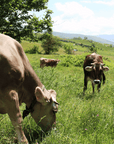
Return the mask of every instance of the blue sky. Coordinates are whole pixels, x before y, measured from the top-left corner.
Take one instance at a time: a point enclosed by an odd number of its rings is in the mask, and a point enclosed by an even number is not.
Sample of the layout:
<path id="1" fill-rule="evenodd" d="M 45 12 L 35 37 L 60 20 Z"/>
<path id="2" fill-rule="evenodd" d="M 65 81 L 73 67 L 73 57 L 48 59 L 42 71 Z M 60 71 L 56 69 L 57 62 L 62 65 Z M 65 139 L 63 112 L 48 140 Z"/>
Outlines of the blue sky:
<path id="1" fill-rule="evenodd" d="M 80 34 L 91 35 L 110 34 L 114 34 L 114 0 L 49 0 L 48 4 L 48 8 L 52 10 L 53 12 L 52 16 L 51 14 L 52 19 L 54 22 L 53 27 L 53 31 L 59 32 L 70 33 Z M 39 16 L 39 14 L 36 14 L 36 16 Z"/>

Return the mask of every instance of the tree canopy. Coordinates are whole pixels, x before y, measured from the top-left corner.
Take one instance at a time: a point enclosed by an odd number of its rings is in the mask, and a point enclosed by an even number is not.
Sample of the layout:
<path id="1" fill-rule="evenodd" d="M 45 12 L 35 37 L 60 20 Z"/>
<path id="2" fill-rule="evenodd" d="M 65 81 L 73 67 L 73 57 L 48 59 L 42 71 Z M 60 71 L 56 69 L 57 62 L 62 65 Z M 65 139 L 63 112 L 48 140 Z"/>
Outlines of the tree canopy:
<path id="1" fill-rule="evenodd" d="M 59 48 L 60 45 L 61 47 L 61 43 L 59 38 L 55 36 L 53 36 L 53 35 L 48 33 L 44 33 L 43 36 L 42 46 L 45 52 L 45 54 L 49 54 L 53 52 L 57 52 Z"/>
<path id="2" fill-rule="evenodd" d="M 52 29 L 52 22 L 51 17 L 52 11 L 48 9 L 47 5 L 48 1 L 49 0 L 1 0 L 0 3 L 0 21 L 1 19 L 0 26 L 0 33 L 3 33 L 8 35 L 14 38 L 19 41 L 21 41 L 21 38 L 24 37 L 30 37 L 30 39 L 35 40 L 35 33 L 41 32 L 46 30 L 47 32 L 51 33 Z M 42 10 L 45 10 L 45 13 L 42 19 L 39 19 L 39 17 L 34 16 L 30 14 L 30 11 L 33 11 L 38 12 Z"/>

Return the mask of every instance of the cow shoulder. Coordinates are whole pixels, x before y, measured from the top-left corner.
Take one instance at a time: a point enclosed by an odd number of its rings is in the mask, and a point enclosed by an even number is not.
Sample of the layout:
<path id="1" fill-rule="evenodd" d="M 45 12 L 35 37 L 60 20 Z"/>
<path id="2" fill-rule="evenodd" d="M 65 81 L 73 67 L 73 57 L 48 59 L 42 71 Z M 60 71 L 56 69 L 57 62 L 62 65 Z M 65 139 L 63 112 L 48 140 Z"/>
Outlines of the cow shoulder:
<path id="1" fill-rule="evenodd" d="M 16 78 L 14 79 L 19 79 L 21 80 L 24 76 L 24 60 L 25 60 L 27 59 L 23 57 L 25 57 L 24 54 L 23 50 L 21 46 L 17 41 L 10 37 L 2 34 L 0 34 L 0 69 L 1 73 L 4 77 L 7 76 L 8 76 L 10 80 L 11 79 Z"/>

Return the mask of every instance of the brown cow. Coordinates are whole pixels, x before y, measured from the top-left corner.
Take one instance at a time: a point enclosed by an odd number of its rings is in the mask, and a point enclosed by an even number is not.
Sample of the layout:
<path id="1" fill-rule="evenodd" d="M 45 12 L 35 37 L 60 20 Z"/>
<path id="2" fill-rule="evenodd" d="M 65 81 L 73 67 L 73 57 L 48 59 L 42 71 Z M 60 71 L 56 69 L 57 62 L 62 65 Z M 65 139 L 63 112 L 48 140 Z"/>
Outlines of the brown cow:
<path id="1" fill-rule="evenodd" d="M 94 94 L 94 88 L 95 84 L 98 84 L 97 88 L 99 93 L 101 85 L 102 77 L 103 79 L 103 85 L 105 82 L 105 78 L 104 71 L 108 71 L 109 69 L 108 67 L 104 66 L 106 64 L 103 64 L 102 57 L 102 56 L 95 53 L 90 54 L 92 55 L 87 55 L 85 59 L 83 67 L 84 73 L 84 89 L 83 91 L 84 93 L 87 88 L 87 82 L 90 80 L 92 82 L 93 92 Z"/>
<path id="2" fill-rule="evenodd" d="M 43 68 L 46 66 L 56 67 L 58 63 L 60 60 L 56 59 L 58 60 L 53 59 L 41 58 L 40 59 L 40 67 Z"/>
<path id="3" fill-rule="evenodd" d="M 29 112 L 37 124 L 39 123 L 43 130 L 49 130 L 55 122 L 56 118 L 55 112 L 56 113 L 58 109 L 58 104 L 56 100 L 56 92 L 53 90 L 46 90 L 40 80 L 35 73 L 28 60 L 23 50 L 21 45 L 15 40 L 8 36 L 1 34 L 0 35 L 0 113 L 3 114 L 8 113 L 12 123 L 15 128 L 18 138 L 19 143 L 24 143 L 28 144 L 28 142 L 25 136 L 21 126 L 22 118 L 20 111 L 19 106 L 22 102 L 26 104 L 26 109 L 23 113 L 23 118 L 29 114 Z"/>

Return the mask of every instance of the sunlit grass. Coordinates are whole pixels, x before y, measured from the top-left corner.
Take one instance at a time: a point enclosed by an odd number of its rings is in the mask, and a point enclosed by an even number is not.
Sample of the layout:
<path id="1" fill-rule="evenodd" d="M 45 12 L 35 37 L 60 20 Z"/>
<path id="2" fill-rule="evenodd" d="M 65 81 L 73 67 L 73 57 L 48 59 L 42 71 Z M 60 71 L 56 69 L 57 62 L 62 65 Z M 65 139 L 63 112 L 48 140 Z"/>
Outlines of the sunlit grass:
<path id="1" fill-rule="evenodd" d="M 42 131 L 40 127 L 38 127 L 30 115 L 24 119 L 23 124 L 23 129 L 27 138 L 31 144 L 38 142 L 41 144 L 99 144 L 114 144 L 114 70 L 111 66 L 113 66 L 113 60 L 114 60 L 112 56 L 108 56 L 106 50 L 102 51 L 104 52 L 100 51 L 101 55 L 102 55 L 111 59 L 110 65 L 110 69 L 109 71 L 105 73 L 106 77 L 106 81 L 105 85 L 102 85 L 100 93 L 97 92 L 97 88 L 95 86 L 95 94 L 92 93 L 92 89 L 91 82 L 88 83 L 88 89 L 83 96 L 83 86 L 84 76 L 82 67 L 76 67 L 72 65 L 68 67 L 64 67 L 59 63 L 56 68 L 46 67 L 43 69 L 40 68 L 40 57 L 60 59 L 60 55 L 52 55 L 26 54 L 34 70 L 40 79 L 47 89 L 52 89 L 56 90 L 57 94 L 57 101 L 60 103 L 56 121 L 56 129 L 54 129 L 47 134 Z M 7 114 L 5 115 L 0 115 L 0 142 L 4 144 L 10 144 L 14 143 L 16 136 L 15 131 Z M 23 44 L 24 50 L 30 46 L 30 43 Z M 26 105 L 21 105 L 21 114 L 24 109 Z M 64 50 L 61 49 L 62 54 L 64 54 Z M 111 49 L 109 49 L 109 50 L 111 54 Z M 80 52 L 83 50 L 81 48 Z"/>

